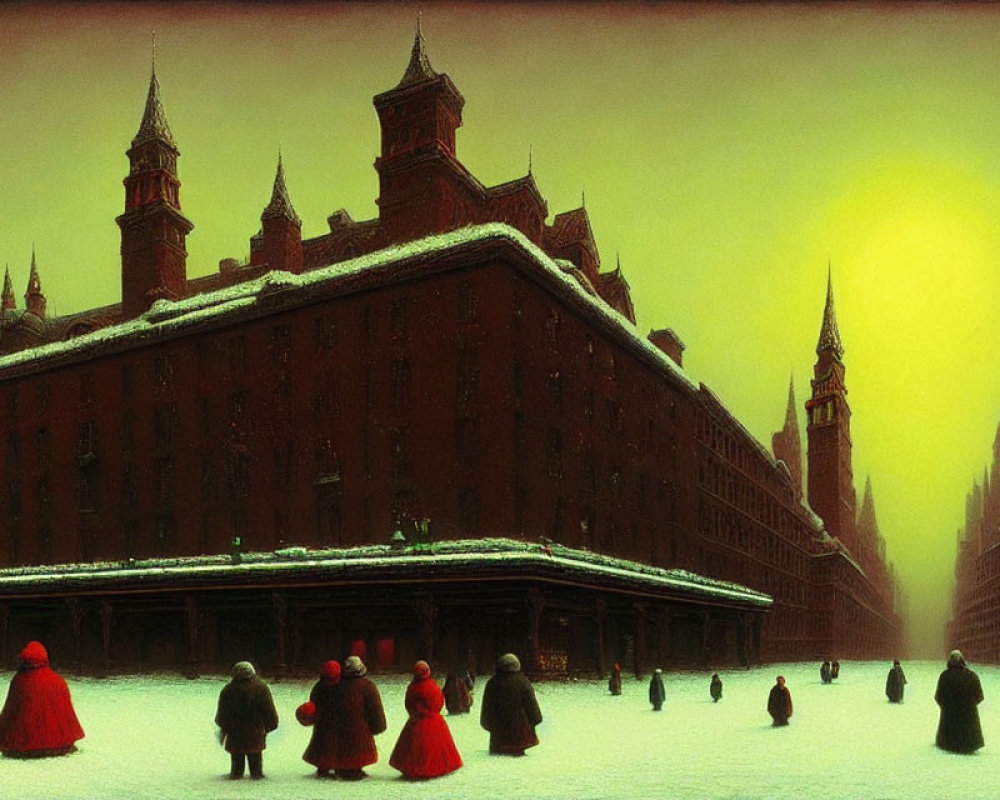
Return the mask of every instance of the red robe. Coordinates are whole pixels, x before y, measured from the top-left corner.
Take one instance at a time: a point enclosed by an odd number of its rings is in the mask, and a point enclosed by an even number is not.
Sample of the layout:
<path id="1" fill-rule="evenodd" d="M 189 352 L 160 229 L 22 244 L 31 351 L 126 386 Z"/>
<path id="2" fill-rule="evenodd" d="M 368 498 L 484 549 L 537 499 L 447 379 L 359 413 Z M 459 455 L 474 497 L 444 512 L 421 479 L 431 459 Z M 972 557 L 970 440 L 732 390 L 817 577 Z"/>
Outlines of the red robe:
<path id="1" fill-rule="evenodd" d="M 73 708 L 68 688 L 64 680 L 48 666 L 48 656 L 44 646 L 37 642 L 30 642 L 19 655 L 19 667 L 10 684 L 7 698 L 0 716 L 0 751 L 7 755 L 24 756 L 60 755 L 69 751 L 77 740 L 83 738 L 84 734 Z"/>
<path id="2" fill-rule="evenodd" d="M 408 686 L 405 698 L 405 705 L 409 718 L 402 730 L 389 760 L 390 765 L 401 772 L 405 777 L 424 779 L 437 777 L 451 772 L 462 766 L 462 761 L 446 723 L 440 713 L 444 701 L 443 692 L 429 676 L 415 679 Z"/>

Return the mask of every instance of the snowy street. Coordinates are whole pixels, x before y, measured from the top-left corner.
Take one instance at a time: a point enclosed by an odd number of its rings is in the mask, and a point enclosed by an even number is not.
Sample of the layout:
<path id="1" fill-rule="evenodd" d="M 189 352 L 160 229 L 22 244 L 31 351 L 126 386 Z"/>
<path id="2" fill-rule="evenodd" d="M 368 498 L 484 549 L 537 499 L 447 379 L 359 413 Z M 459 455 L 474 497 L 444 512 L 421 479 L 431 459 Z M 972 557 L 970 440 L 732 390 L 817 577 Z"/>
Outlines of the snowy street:
<path id="1" fill-rule="evenodd" d="M 838 682 L 821 685 L 818 664 L 789 664 L 742 671 L 723 671 L 724 696 L 714 705 L 708 694 L 710 673 L 665 673 L 666 701 L 662 712 L 652 712 L 646 698 L 647 682 L 625 677 L 622 697 L 608 695 L 605 681 L 535 684 L 545 722 L 537 729 L 541 743 L 520 760 L 487 755 L 487 734 L 478 725 L 479 700 L 487 676 L 479 677 L 473 714 L 446 718 L 466 766 L 449 776 L 425 783 L 403 781 L 386 762 L 405 719 L 403 700 L 406 678 L 373 676 L 382 693 L 389 729 L 377 739 L 381 761 L 368 769 L 370 779 L 353 784 L 317 779 L 301 757 L 310 732 L 295 721 L 294 708 L 308 697 L 311 679 L 270 683 L 281 721 L 264 754 L 265 782 L 227 781 L 228 757 L 217 742 L 213 720 L 222 678 L 185 679 L 161 676 L 67 680 L 86 736 L 76 753 L 61 758 L 30 761 L 0 759 L 0 784 L 4 798 L 50 800 L 77 798 L 228 800 L 232 798 L 307 800 L 314 798 L 540 798 L 696 798 L 737 800 L 791 798 L 890 800 L 995 798 L 1000 774 L 1000 667 L 969 665 L 980 675 L 986 700 L 979 707 L 987 746 L 972 757 L 941 752 L 933 745 L 938 715 L 933 695 L 941 662 L 903 662 L 908 681 L 904 705 L 889 705 L 883 692 L 889 662 L 843 662 Z M 776 674 L 784 674 L 795 704 L 789 727 L 772 729 L 764 704 Z M 12 673 L 0 673 L 4 696 Z"/>

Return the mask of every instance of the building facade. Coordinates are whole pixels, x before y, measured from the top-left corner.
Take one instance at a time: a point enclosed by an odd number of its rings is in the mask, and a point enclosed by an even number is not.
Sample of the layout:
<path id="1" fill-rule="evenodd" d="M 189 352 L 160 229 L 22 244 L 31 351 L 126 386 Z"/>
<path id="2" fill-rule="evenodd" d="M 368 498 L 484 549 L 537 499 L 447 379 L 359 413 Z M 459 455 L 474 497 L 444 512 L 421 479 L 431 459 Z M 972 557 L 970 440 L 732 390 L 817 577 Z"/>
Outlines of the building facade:
<path id="1" fill-rule="evenodd" d="M 663 664 L 747 663 L 761 659 L 873 656 L 898 652 L 902 630 L 870 564 L 860 562 L 844 527 L 833 530 L 808 506 L 826 502 L 824 472 L 841 493 L 851 486 L 849 441 L 831 460 L 810 429 L 809 496 L 805 503 L 789 433 L 781 461 L 754 439 L 706 386 L 694 383 L 682 368 L 683 343 L 670 328 L 638 336 L 630 291 L 620 267 L 604 272 L 585 208 L 549 215 L 533 175 L 487 188 L 459 162 L 454 148 L 464 100 L 448 76 L 433 70 L 419 30 L 400 84 L 373 98 L 381 129 L 378 218 L 355 222 L 344 209 L 328 217 L 330 232 L 304 241 L 280 162 L 246 263 L 224 258 L 213 276 L 187 279 L 185 237 L 193 227 L 181 209 L 178 155 L 153 74 L 138 133 L 131 143 L 121 227 L 122 302 L 63 318 L 48 318 L 35 262 L 24 311 L 18 310 L 7 275 L 0 328 L 0 429 L 5 435 L 1 594 L 4 637 L 65 612 L 78 664 L 223 663 L 236 652 L 234 631 L 244 630 L 245 654 L 277 667 L 300 668 L 307 657 L 290 644 L 324 619 L 345 620 L 336 648 L 433 653 L 435 641 L 450 641 L 445 658 L 470 650 L 485 658 L 500 647 L 525 653 L 529 669 L 600 670 L 609 659 L 647 667 L 651 653 Z M 443 613 L 482 588 L 475 571 L 439 580 L 432 563 L 415 562 L 408 577 L 366 569 L 355 581 L 323 583 L 324 570 L 262 561 L 250 599 L 239 570 L 193 579 L 222 554 L 316 552 L 332 569 L 354 549 L 497 539 L 613 560 L 631 578 L 610 580 L 606 564 L 570 581 L 552 570 L 533 573 L 532 584 L 494 564 L 489 572 L 491 614 L 515 621 L 452 635 L 455 615 Z M 140 594 L 164 619 L 139 657 L 125 656 L 116 625 L 127 626 Z M 843 371 L 836 349 L 820 353 L 815 383 L 842 401 Z M 401 587 L 374 628 L 364 619 L 383 579 Z M 703 576 L 697 592 L 649 581 L 649 569 Z M 96 564 L 111 564 L 109 576 L 84 581 Z M 169 567 L 173 580 L 152 582 L 147 571 Z M 274 635 L 251 636 L 264 619 Z"/>

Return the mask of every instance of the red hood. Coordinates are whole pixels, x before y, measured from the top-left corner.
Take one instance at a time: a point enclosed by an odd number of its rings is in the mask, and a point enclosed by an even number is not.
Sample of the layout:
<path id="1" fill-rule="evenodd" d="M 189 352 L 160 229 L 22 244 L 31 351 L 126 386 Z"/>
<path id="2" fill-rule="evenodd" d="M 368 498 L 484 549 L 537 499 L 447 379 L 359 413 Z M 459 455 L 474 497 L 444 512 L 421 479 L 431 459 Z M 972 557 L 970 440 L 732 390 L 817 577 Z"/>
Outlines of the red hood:
<path id="1" fill-rule="evenodd" d="M 23 667 L 34 668 L 48 666 L 48 655 L 44 646 L 39 641 L 31 641 L 25 647 L 18 656 L 19 662 L 19 666 Z"/>

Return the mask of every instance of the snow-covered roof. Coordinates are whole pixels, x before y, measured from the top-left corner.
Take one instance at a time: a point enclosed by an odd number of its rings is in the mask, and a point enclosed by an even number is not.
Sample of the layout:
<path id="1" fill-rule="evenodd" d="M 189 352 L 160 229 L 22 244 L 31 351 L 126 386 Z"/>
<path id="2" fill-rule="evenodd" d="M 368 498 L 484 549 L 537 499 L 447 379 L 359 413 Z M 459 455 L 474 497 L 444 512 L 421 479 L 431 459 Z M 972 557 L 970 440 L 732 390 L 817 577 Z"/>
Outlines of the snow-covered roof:
<path id="1" fill-rule="evenodd" d="M 696 385 L 675 362 L 638 334 L 630 321 L 599 298 L 590 294 L 555 261 L 519 231 L 503 222 L 471 226 L 393 246 L 328 266 L 296 274 L 275 270 L 249 281 L 175 301 L 160 299 L 145 313 L 137 318 L 90 332 L 69 340 L 50 343 L 0 357 L 0 372 L 12 368 L 45 368 L 50 362 L 100 355 L 108 345 L 122 346 L 182 333 L 187 329 L 215 321 L 221 324 L 238 312 L 251 312 L 261 299 L 274 293 L 316 288 L 404 261 L 449 255 L 471 245 L 503 240 L 523 251 L 534 263 L 646 357 L 693 389 Z"/>
<path id="2" fill-rule="evenodd" d="M 83 587 L 91 591 L 104 584 L 118 591 L 128 591 L 128 587 L 160 587 L 205 582 L 239 584 L 249 579 L 295 577 L 310 573 L 324 582 L 347 580 L 374 580 L 403 571 L 411 575 L 432 569 L 436 575 L 446 573 L 455 577 L 490 570 L 520 575 L 572 575 L 595 586 L 627 584 L 663 594 L 767 608 L 773 603 L 769 595 L 732 582 L 717 580 L 679 569 L 667 569 L 554 544 L 547 545 L 504 538 L 452 540 L 394 548 L 389 545 L 368 545 L 345 549 L 311 549 L 292 547 L 270 552 L 250 552 L 241 554 L 236 564 L 230 555 L 215 555 L 20 567 L 0 569 L 0 599 L 6 594 L 51 594 Z"/>

